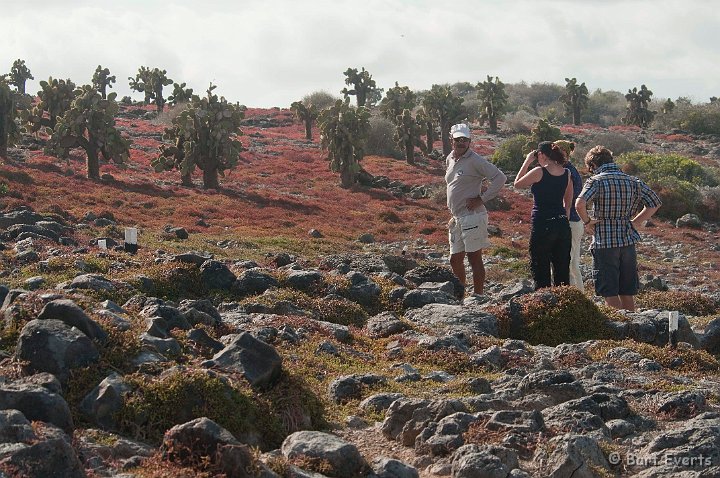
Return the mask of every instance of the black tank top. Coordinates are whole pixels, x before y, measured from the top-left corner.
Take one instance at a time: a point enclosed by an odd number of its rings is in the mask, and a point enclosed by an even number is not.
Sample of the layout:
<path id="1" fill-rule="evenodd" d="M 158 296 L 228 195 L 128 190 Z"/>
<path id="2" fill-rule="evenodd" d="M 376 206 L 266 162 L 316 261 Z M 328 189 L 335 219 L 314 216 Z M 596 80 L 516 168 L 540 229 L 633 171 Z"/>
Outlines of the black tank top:
<path id="1" fill-rule="evenodd" d="M 534 198 L 534 203 L 531 215 L 532 220 L 543 220 L 567 214 L 563 205 L 563 199 L 568 182 L 569 171 L 565 169 L 565 174 L 558 176 L 551 175 L 545 168 L 542 168 L 543 175 L 540 181 L 535 183 L 530 187 Z"/>

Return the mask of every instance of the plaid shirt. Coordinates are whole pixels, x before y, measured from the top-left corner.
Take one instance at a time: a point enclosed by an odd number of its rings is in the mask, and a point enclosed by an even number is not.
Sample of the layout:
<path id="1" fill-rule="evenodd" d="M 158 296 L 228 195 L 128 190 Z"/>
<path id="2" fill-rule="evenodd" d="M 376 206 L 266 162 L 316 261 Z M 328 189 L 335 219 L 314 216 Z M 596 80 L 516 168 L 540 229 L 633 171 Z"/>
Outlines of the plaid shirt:
<path id="1" fill-rule="evenodd" d="M 579 196 L 587 201 L 588 205 L 592 203 L 594 211 L 594 216 L 598 221 L 596 225 L 591 248 L 596 249 L 623 247 L 635 244 L 640 241 L 640 236 L 631 223 L 632 216 L 640 210 L 642 205 L 649 207 L 660 207 L 661 202 L 657 194 L 638 178 L 623 173 L 618 167 L 616 163 L 608 163 L 598 167 L 594 172 L 595 174 L 587 180 Z"/>

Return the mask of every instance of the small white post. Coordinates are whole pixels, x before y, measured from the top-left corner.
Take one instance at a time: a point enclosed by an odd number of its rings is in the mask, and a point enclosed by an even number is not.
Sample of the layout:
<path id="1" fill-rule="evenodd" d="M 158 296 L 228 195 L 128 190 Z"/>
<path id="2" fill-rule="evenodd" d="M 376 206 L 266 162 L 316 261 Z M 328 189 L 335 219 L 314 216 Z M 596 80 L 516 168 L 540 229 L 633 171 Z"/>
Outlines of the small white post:
<path id="1" fill-rule="evenodd" d="M 677 338 L 679 311 L 670 311 L 669 314 L 668 330 L 669 336 L 669 343 L 671 347 L 675 348 L 677 344 Z"/>
<path id="2" fill-rule="evenodd" d="M 126 227 L 124 231 L 125 235 L 124 250 L 131 253 L 136 253 L 138 249 L 137 238 L 137 228 L 133 227 Z"/>
<path id="3" fill-rule="evenodd" d="M 107 250 L 107 240 L 105 239 L 99 239 L 97 243 L 97 244 L 100 249 Z"/>

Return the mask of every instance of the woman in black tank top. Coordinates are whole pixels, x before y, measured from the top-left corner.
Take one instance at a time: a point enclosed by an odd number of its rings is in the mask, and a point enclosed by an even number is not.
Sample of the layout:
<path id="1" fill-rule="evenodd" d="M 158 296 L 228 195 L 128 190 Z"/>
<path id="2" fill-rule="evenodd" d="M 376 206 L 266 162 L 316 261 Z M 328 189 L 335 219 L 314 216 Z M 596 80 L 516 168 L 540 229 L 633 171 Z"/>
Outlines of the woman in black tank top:
<path id="1" fill-rule="evenodd" d="M 572 183 L 569 173 L 564 167 L 566 158 L 558 147 L 550 142 L 540 142 L 537 150 L 528 154 L 514 182 L 515 188 L 530 188 L 534 198 L 534 205 L 531 213 L 532 225 L 529 249 L 530 255 L 530 264 L 536 290 L 545 287 L 551 286 L 551 266 L 555 285 L 569 285 L 571 234 L 568 217 L 569 217 L 573 194 Z M 536 159 L 539 165 L 529 171 L 530 166 Z"/>

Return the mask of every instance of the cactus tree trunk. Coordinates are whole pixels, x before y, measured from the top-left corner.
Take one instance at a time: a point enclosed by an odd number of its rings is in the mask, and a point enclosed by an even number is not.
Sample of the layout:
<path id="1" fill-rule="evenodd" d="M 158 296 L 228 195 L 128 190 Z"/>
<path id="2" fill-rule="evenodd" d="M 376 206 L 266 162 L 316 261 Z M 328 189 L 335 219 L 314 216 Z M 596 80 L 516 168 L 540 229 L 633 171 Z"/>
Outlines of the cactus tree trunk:
<path id="1" fill-rule="evenodd" d="M 217 167 L 218 166 L 207 164 L 211 162 L 208 160 L 204 161 L 205 166 L 203 170 L 203 189 L 218 189 L 219 185 Z"/>
<path id="2" fill-rule="evenodd" d="M 0 157 L 7 158 L 7 152 L 9 132 L 5 112 L 1 112 L 2 116 L 0 116 Z"/>
<path id="3" fill-rule="evenodd" d="M 497 133 L 498 126 L 497 121 L 497 117 L 493 115 L 489 119 L 490 132 L 494 134 L 495 133 Z"/>
<path id="4" fill-rule="evenodd" d="M 306 118 L 308 119 L 305 119 L 305 135 L 307 140 L 312 140 L 312 121 L 314 121 L 310 118 Z"/>
<path id="5" fill-rule="evenodd" d="M 573 106 L 573 123 L 574 125 L 578 125 L 580 120 L 580 108 L 579 106 L 576 102 Z"/>
<path id="6" fill-rule="evenodd" d="M 351 187 L 355 183 L 355 179 L 350 168 L 346 167 L 340 171 L 341 185 L 342 188 L 347 189 Z"/>
<path id="7" fill-rule="evenodd" d="M 434 126 L 430 120 L 426 124 L 426 133 L 427 141 L 426 139 L 427 150 L 427 154 L 429 154 L 433 151 L 434 145 L 434 134 L 435 136 Z"/>
<path id="8" fill-rule="evenodd" d="M 450 125 L 445 123 L 448 121 L 443 121 L 441 128 L 441 136 L 443 148 L 443 152 L 446 157 L 451 151 L 452 147 L 450 141 L 450 137 L 449 133 Z"/>
<path id="9" fill-rule="evenodd" d="M 87 177 L 90 179 L 97 180 L 100 178 L 99 171 L 99 164 L 98 151 L 97 147 L 91 145 L 86 148 L 87 162 Z"/>
<path id="10" fill-rule="evenodd" d="M 405 152 L 406 160 L 408 164 L 413 165 L 415 164 L 414 157 L 414 143 L 413 138 L 411 135 L 405 142 Z"/>
<path id="11" fill-rule="evenodd" d="M 192 177 L 190 173 L 186 174 L 182 174 L 181 177 L 181 185 L 189 187 L 193 187 L 194 185 L 192 181 Z"/>

